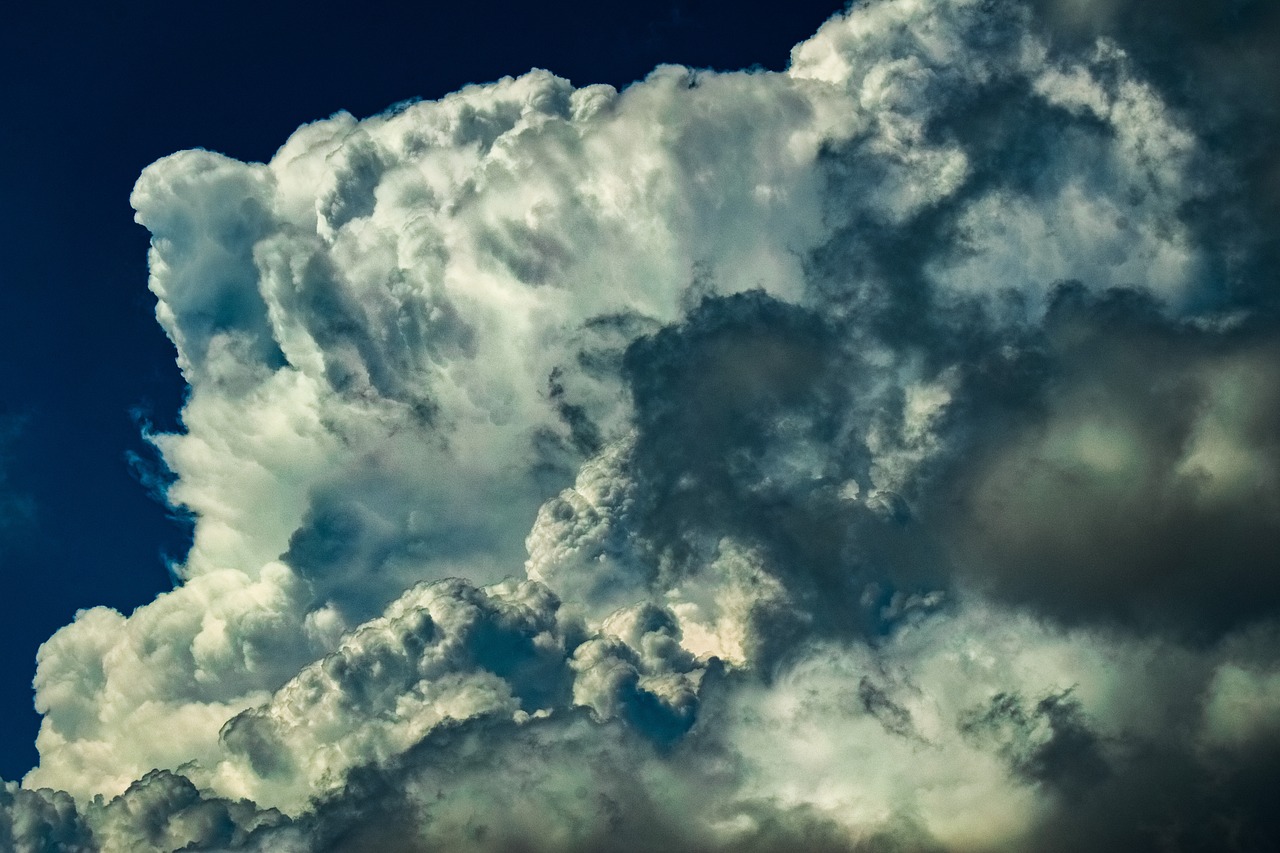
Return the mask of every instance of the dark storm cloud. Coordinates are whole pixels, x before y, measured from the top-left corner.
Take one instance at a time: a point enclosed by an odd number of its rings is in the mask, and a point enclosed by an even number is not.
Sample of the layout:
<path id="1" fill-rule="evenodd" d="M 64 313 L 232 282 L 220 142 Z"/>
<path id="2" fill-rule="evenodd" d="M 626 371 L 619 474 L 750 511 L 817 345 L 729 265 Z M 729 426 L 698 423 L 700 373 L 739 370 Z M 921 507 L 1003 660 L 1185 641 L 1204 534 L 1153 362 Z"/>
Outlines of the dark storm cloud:
<path id="1" fill-rule="evenodd" d="M 1035 824 L 1024 849 L 1040 851 L 1076 851 L 1174 850 L 1201 853 L 1268 850 L 1280 828 L 1273 807 L 1273 796 L 1280 781 L 1280 744 L 1273 740 L 1257 742 L 1250 753 L 1225 762 L 1206 759 L 1180 744 L 1162 743 L 1139 732 L 1125 742 L 1103 743 L 1088 727 L 1068 695 L 1048 696 L 1036 703 L 1031 711 L 1016 697 L 1000 695 L 984 714 L 968 719 L 964 725 L 974 736 L 1004 737 L 1002 752 L 1029 782 L 1056 787 L 1057 794 Z"/>
<path id="2" fill-rule="evenodd" d="M 1009 764 L 1014 772 L 1030 782 L 1041 783 L 1061 790 L 1070 795 L 1079 795 L 1111 776 L 1111 770 L 1103 754 L 1099 737 L 1088 727 L 1079 705 L 1067 692 L 1042 697 L 1029 712 L 1019 697 L 1006 694 L 995 695 L 987 708 L 970 715 L 959 724 L 962 732 L 977 739 L 988 741 Z"/>
<path id="3" fill-rule="evenodd" d="M 977 365 L 972 383 L 975 392 L 956 422 L 972 436 L 941 484 L 939 510 L 963 572 L 1002 598 L 1028 604 L 1066 623 L 1099 620 L 1138 629 L 1168 628 L 1191 635 L 1214 635 L 1274 613 L 1280 602 L 1280 577 L 1275 570 L 1275 555 L 1280 552 L 1280 331 L 1269 317 L 1207 325 L 1167 319 L 1147 297 L 1120 291 L 1092 299 L 1076 286 L 1060 289 L 1035 340 L 1015 354 L 995 357 L 1023 364 Z"/>
<path id="4" fill-rule="evenodd" d="M 1280 288 L 1280 157 L 1275 143 L 1280 127 L 1280 7 L 1268 0 L 1220 0 L 1216 2 L 1127 0 L 1035 0 L 1040 22 L 1051 44 L 1068 56 L 1099 36 L 1113 40 L 1129 54 L 1168 101 L 1195 127 L 1211 154 L 1200 167 L 1206 183 L 1206 201 L 1184 211 L 1202 245 L 1214 253 L 1217 299 L 1229 305 L 1264 304 L 1274 309 Z"/>
<path id="5" fill-rule="evenodd" d="M 869 396 L 872 376 L 837 328 L 814 311 L 786 304 L 756 291 L 720 299 L 704 299 L 684 323 L 639 340 L 628 350 L 624 368 L 635 401 L 637 437 L 630 472 L 635 479 L 636 529 L 652 546 L 652 560 L 669 559 L 677 572 L 697 571 L 725 536 L 764 547 L 772 569 L 781 575 L 805 628 L 785 627 L 788 616 L 777 612 L 774 631 L 876 632 L 886 629 L 879 615 L 884 597 L 922 585 L 927 592 L 930 578 L 919 578 L 930 543 L 912 529 L 910 513 L 900 496 L 885 492 L 858 503 L 841 491 L 850 480 L 867 482 L 871 453 L 859 432 L 869 415 L 859 395 Z"/>
<path id="6" fill-rule="evenodd" d="M 1198 323 L 1168 319 L 1147 296 L 1122 290 L 1093 298 L 1077 286 L 1059 289 L 1041 325 L 999 332 L 981 311 L 938 318 L 953 329 L 939 348 L 983 342 L 966 366 L 943 433 L 950 449 L 923 478 L 916 517 L 900 494 L 860 503 L 843 499 L 838 489 L 851 478 L 865 480 L 870 451 L 858 438 L 869 414 L 855 402 L 867 368 L 846 356 L 841 338 L 814 314 L 753 294 L 702 303 L 687 323 L 638 342 L 628 354 L 627 369 L 636 401 L 638 436 L 632 464 L 639 518 L 631 522 L 660 557 L 698 566 L 724 535 L 763 545 L 809 618 L 831 608 L 819 623 L 875 630 L 874 618 L 859 614 L 872 581 L 926 591 L 954 567 L 965 581 L 1069 623 L 1098 622 L 1213 636 L 1274 612 L 1280 591 L 1272 560 L 1280 548 L 1280 337 L 1268 318 Z"/>
<path id="7" fill-rule="evenodd" d="M 887 732 L 904 737 L 917 736 L 908 710 L 896 702 L 882 689 L 867 677 L 863 677 L 858 683 L 858 698 L 864 710 L 876 718 Z"/>

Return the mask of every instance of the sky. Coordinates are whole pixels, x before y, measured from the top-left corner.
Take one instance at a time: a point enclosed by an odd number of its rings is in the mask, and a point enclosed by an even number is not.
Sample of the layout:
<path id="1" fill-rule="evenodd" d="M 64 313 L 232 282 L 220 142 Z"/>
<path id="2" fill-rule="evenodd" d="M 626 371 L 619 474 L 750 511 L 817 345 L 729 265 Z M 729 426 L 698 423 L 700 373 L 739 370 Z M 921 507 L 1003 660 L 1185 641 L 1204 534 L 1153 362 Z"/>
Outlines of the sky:
<path id="1" fill-rule="evenodd" d="M 23 8 L 0 31 L 11 119 L 0 137 L 5 247 L 0 428 L 0 558 L 4 579 L 0 846 L 27 851 L 354 850 L 1265 850 L 1280 831 L 1271 804 L 1280 788 L 1280 237 L 1280 9 L 1258 0 L 879 0 L 854 4 L 657 3 L 604 14 L 590 4 L 458 8 L 223 6 L 216 10 Z"/>

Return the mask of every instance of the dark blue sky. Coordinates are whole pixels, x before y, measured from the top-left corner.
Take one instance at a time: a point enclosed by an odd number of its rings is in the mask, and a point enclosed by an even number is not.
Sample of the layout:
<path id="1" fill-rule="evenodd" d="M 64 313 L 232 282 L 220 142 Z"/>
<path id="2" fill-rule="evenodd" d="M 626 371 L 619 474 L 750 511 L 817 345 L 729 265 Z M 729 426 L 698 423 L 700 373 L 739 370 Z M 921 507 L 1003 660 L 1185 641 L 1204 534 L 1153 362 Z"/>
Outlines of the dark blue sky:
<path id="1" fill-rule="evenodd" d="M 615 6 L 582 2 L 437 5 L 375 2 L 333 4 L 29 3 L 0 17 L 0 64 L 5 115 L 0 134 L 0 224 L 4 257 L 0 274 L 0 508 L 0 568 L 7 582 L 0 603 L 0 716 L 6 727 L 0 746 L 0 778 L 17 779 L 36 761 L 31 685 L 37 646 L 79 609 L 104 604 L 128 612 L 170 584 L 163 556 L 184 552 L 186 528 L 154 499 L 127 460 L 131 453 L 149 457 L 138 427 L 141 419 L 174 430 L 183 392 L 172 348 L 155 323 L 146 282 L 147 232 L 133 223 L 128 198 L 139 170 L 162 155 L 199 146 L 244 159 L 266 160 L 298 125 L 344 109 L 364 117 L 405 98 L 436 98 L 463 85 L 544 66 L 580 85 L 600 81 L 622 86 L 664 61 L 714 68 L 785 67 L 790 47 L 843 5 L 839 0 L 750 3 L 690 0 Z"/>

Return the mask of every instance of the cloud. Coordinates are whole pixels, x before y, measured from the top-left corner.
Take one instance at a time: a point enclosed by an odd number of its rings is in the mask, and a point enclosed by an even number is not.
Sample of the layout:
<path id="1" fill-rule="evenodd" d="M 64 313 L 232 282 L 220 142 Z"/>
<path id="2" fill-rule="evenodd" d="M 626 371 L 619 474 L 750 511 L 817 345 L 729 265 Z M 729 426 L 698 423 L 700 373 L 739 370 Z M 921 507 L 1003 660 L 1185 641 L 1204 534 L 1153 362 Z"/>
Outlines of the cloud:
<path id="1" fill-rule="evenodd" d="M 958 484 L 951 524 L 965 568 L 1003 597 L 1025 601 L 1062 620 L 1109 619 L 1143 628 L 1172 627 L 1214 634 L 1272 614 L 1280 601 L 1271 556 L 1280 544 L 1280 445 L 1280 402 L 1275 395 L 1279 339 L 1271 322 L 1210 329 L 1162 319 L 1151 302 L 1127 294 L 1091 301 L 1078 288 L 1061 291 L 1043 326 L 1044 336 L 1019 357 L 1035 362 L 1037 390 L 1020 398 L 1011 395 L 1016 367 L 982 393 L 1002 395 L 997 415 L 972 446 L 952 477 Z"/>
<path id="2" fill-rule="evenodd" d="M 885 0 L 841 13 L 794 51 L 788 71 L 720 73 L 665 66 L 621 92 L 535 71 L 358 121 L 344 113 L 299 129 L 265 165 L 189 150 L 152 164 L 133 191 L 138 219 L 152 231 L 151 290 L 190 387 L 181 432 L 151 437 L 171 472 L 166 497 L 196 520 L 179 587 L 127 616 L 102 608 L 82 612 L 42 647 L 36 681 L 42 763 L 0 801 L 0 837 L 17 849 L 428 850 L 1091 850 L 1264 848 L 1277 767 L 1275 554 L 1280 480 L 1276 312 L 1268 285 L 1267 194 L 1244 189 L 1261 159 L 1252 142 L 1222 131 L 1240 118 L 1166 75 L 1131 3 L 1064 18 L 1051 3 Z"/>
<path id="3" fill-rule="evenodd" d="M 229 719 L 219 736 L 228 754 L 214 773 L 218 787 L 238 787 L 258 801 L 277 803 L 295 812 L 354 766 L 399 755 L 442 724 L 495 715 L 536 714 L 566 703 L 572 678 L 566 663 L 566 642 L 557 623 L 557 601 L 544 589 L 532 583 L 485 592 L 456 580 L 413 588 L 393 604 L 382 618 L 368 622 L 344 639 L 336 651 L 299 672 L 265 704 Z"/>
<path id="4" fill-rule="evenodd" d="M 65 853 L 124 853 L 128 851 L 170 851 L 182 849 L 240 848 L 256 831 L 286 823 L 285 817 L 275 810 L 262 811 L 248 801 L 233 801 L 203 796 L 187 778 L 167 771 L 154 770 L 130 785 L 125 792 L 105 803 L 100 797 L 79 811 L 68 793 L 47 789 L 25 790 L 9 782 L 0 800 L 0 836 L 15 853 L 39 853 L 44 850 Z"/>
<path id="5" fill-rule="evenodd" d="M 70 795 L 48 789 L 28 790 L 20 788 L 16 783 L 6 782 L 0 794 L 0 837 L 14 850 L 23 853 L 34 853 L 38 851 L 55 850 L 77 853 L 95 849 L 90 831 L 85 826 Z"/>

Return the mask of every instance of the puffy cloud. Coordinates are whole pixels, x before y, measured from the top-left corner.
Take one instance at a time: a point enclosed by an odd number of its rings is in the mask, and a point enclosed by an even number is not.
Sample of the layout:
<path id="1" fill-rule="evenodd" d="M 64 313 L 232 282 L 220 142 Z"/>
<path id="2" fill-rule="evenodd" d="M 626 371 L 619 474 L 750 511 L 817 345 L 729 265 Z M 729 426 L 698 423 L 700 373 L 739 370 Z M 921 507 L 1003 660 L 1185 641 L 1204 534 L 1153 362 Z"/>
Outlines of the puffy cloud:
<path id="1" fill-rule="evenodd" d="M 97 799 L 89 810 L 88 818 L 98 849 L 105 853 L 123 853 L 127 851 L 168 851 L 187 849 L 235 848 L 243 845 L 255 830 L 285 823 L 283 816 L 274 810 L 263 811 L 246 800 L 235 801 L 203 796 L 192 782 L 181 775 L 157 770 L 132 783 L 125 792 L 106 803 Z"/>
<path id="2" fill-rule="evenodd" d="M 0 793 L 0 842 L 16 853 L 45 853 L 49 851 L 59 853 L 84 853 L 95 850 L 91 832 L 78 812 L 73 798 L 68 793 L 47 789 L 27 790 L 7 781 Z"/>
<path id="3" fill-rule="evenodd" d="M 263 811 L 247 801 L 231 801 L 203 796 L 184 776 L 156 769 L 130 785 L 125 792 L 107 802 L 98 797 L 80 813 L 69 793 L 47 789 L 25 790 L 9 782 L 0 798 L 0 841 L 16 853 L 124 853 L 131 850 L 152 853 L 182 849 L 210 849 L 216 847 L 240 847 L 254 830 L 285 824 L 284 816 L 273 810 Z"/>
<path id="4" fill-rule="evenodd" d="M 85 611 L 40 648 L 36 679 L 37 709 L 45 715 L 37 745 L 50 758 L 28 776 L 28 782 L 59 787 L 81 796 L 121 794 L 130 783 L 155 767 L 174 769 L 196 758 L 212 759 L 219 752 L 217 733 L 229 716 L 265 700 L 273 690 L 335 641 L 338 627 L 324 609 L 305 613 L 298 578 L 279 563 L 265 567 L 256 581 L 233 569 L 201 575 L 126 617 L 105 607 Z"/>
<path id="5" fill-rule="evenodd" d="M 192 150 L 153 163 L 134 188 L 138 219 L 152 231 L 151 288 L 191 388 L 180 433 L 152 436 L 174 478 L 166 497 L 196 519 L 178 588 L 131 614 L 89 609 L 42 647 L 36 679 L 42 764 L 0 800 L 0 828 L 18 849 L 501 850 L 1053 850 L 1222 849 L 1263 849 L 1277 767 L 1275 628 L 1280 461 L 1274 299 L 1267 289 L 1266 195 L 1243 189 L 1261 157 L 1158 65 L 1124 3 L 1064 18 L 1053 3 L 884 0 L 839 14 L 795 50 L 788 72 L 713 73 L 666 66 L 621 92 L 532 72 L 358 121 L 344 113 L 299 129 L 265 165 Z"/>
<path id="6" fill-rule="evenodd" d="M 483 716 L 544 714 L 564 704 L 570 689 L 564 634 L 557 622 L 557 602 L 548 591 L 531 582 L 486 592 L 456 580 L 416 587 L 391 604 L 384 616 L 366 623 L 345 638 L 334 652 L 308 666 L 277 690 L 269 702 L 231 718 L 219 734 L 228 754 L 213 773 L 213 785 L 220 790 L 235 790 L 258 801 L 298 811 L 309 799 L 338 783 L 349 768 L 389 759 L 412 747 L 438 726 Z"/>

